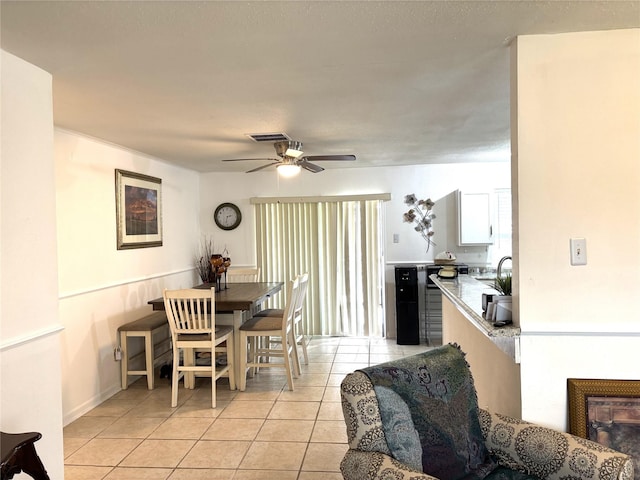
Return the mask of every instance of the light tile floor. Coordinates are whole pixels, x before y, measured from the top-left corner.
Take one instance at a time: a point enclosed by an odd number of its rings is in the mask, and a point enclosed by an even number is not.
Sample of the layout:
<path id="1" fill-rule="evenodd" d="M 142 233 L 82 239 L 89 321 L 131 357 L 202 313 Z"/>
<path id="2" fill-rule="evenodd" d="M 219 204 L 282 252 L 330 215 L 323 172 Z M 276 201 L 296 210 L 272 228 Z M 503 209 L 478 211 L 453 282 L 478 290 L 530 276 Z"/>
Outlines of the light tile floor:
<path id="1" fill-rule="evenodd" d="M 309 344 L 309 364 L 302 367 L 302 375 L 294 381 L 295 391 L 288 390 L 284 373 L 278 369 L 264 369 L 253 378 L 248 379 L 246 392 L 230 391 L 225 378 L 218 381 L 216 410 L 211 408 L 210 379 L 198 377 L 194 391 L 180 388 L 178 408 L 170 408 L 171 390 L 169 380 L 156 378 L 156 389 L 148 391 L 145 379 L 139 380 L 64 428 L 65 480 L 166 480 L 272 480 L 340 480 L 339 464 L 348 447 L 340 400 L 339 385 L 346 374 L 356 369 L 427 350 L 427 345 L 411 346 L 397 345 L 394 340 L 342 337 L 314 337 Z"/>

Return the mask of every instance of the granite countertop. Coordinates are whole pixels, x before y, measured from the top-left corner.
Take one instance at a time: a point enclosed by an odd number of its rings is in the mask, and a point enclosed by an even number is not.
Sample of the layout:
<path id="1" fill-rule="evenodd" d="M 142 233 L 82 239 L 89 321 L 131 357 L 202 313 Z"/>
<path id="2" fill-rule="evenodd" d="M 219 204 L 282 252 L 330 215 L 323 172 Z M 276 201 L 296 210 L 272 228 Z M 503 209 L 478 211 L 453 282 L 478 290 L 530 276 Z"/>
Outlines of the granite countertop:
<path id="1" fill-rule="evenodd" d="M 468 275 L 468 276 L 477 280 L 484 281 L 494 281 L 496 277 L 496 273 L 480 273 L 478 274 L 472 274 Z"/>
<path id="2" fill-rule="evenodd" d="M 501 349 L 517 362 L 516 344 L 519 340 L 520 328 L 513 325 L 498 327 L 494 326 L 492 322 L 485 320 L 482 315 L 482 293 L 497 293 L 492 287 L 468 275 L 462 274 L 453 279 L 442 279 L 435 275 L 429 276 L 447 298 L 451 301 L 467 320 Z"/>

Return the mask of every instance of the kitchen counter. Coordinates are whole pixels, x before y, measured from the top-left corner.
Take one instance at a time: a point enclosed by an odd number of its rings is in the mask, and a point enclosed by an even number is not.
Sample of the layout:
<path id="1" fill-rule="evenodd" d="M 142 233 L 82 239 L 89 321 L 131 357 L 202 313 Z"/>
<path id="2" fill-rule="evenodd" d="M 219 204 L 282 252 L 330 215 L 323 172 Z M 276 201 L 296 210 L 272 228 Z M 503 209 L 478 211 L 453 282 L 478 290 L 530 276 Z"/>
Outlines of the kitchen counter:
<path id="1" fill-rule="evenodd" d="M 468 276 L 479 281 L 485 282 L 489 282 L 493 283 L 494 282 L 496 278 L 496 274 L 494 273 L 488 273 L 484 274 L 471 274 Z"/>
<path id="2" fill-rule="evenodd" d="M 463 273 L 454 279 L 442 279 L 435 275 L 429 276 L 434 283 L 472 325 L 517 363 L 519 363 L 519 346 L 520 328 L 512 325 L 500 327 L 495 327 L 492 322 L 485 320 L 482 315 L 482 293 L 496 293 L 496 291 L 485 283 Z"/>

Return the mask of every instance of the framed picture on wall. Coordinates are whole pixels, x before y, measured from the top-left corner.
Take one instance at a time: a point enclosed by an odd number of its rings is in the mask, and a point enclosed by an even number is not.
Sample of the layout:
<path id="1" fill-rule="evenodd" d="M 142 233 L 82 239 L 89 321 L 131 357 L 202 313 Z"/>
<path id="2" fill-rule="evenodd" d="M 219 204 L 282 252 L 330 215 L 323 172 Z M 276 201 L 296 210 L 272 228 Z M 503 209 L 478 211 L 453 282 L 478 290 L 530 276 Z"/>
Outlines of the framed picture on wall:
<path id="1" fill-rule="evenodd" d="M 584 379 L 568 379 L 570 433 L 596 442 L 629 455 L 633 458 L 634 466 L 634 471 L 640 472 L 640 380 L 606 380 Z"/>
<path id="2" fill-rule="evenodd" d="M 115 174 L 116 196 L 117 249 L 126 249 L 162 246 L 162 210 L 161 179 L 128 171 L 116 169 Z"/>

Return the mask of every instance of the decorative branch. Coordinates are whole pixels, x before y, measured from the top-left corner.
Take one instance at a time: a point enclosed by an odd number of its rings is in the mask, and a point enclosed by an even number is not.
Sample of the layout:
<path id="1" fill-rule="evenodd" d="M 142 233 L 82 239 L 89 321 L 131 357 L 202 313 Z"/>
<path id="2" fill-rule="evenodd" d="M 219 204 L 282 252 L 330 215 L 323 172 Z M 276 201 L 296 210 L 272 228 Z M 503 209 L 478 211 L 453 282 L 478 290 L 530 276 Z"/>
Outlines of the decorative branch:
<path id="1" fill-rule="evenodd" d="M 435 232 L 432 229 L 432 220 L 436 218 L 435 214 L 432 211 L 432 207 L 436 204 L 429 198 L 422 200 L 418 200 L 414 194 L 405 195 L 404 203 L 413 208 L 403 214 L 403 222 L 415 224 L 414 229 L 424 238 L 427 243 L 427 252 L 430 246 L 436 244 L 431 240 Z"/>
<path id="2" fill-rule="evenodd" d="M 215 247 L 212 238 L 203 237 L 200 245 L 200 249 L 195 258 L 196 269 L 203 283 L 210 283 L 215 282 L 215 276 L 214 276 L 210 259 L 214 253 Z"/>

